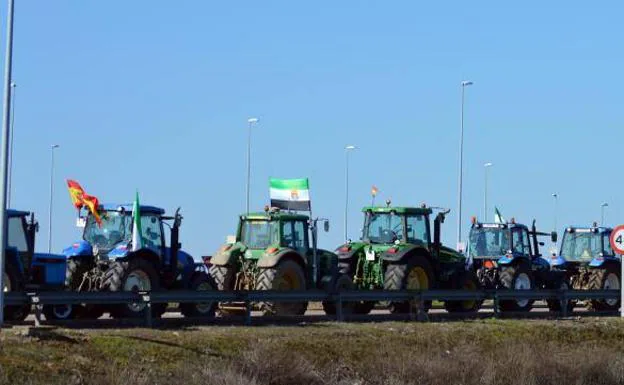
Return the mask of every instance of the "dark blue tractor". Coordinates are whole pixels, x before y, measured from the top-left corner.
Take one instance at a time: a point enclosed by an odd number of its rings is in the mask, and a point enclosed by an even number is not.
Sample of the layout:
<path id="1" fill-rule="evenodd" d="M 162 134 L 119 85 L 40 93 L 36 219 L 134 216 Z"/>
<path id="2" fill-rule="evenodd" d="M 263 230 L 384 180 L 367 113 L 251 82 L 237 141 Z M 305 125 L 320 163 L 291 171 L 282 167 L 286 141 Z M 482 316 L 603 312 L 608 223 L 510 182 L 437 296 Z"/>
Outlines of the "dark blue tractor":
<path id="1" fill-rule="evenodd" d="M 39 226 L 30 212 L 8 209 L 7 214 L 7 246 L 3 280 L 4 292 L 22 292 L 28 290 L 59 290 L 64 283 L 65 271 L 65 257 L 61 255 L 56 255 L 34 252 L 35 242 L 35 236 Z M 5 321 L 14 322 L 23 321 L 30 312 L 30 304 L 21 306 L 5 306 L 4 313 Z"/>
<path id="2" fill-rule="evenodd" d="M 567 278 L 568 286 L 576 290 L 619 290 L 621 286 L 621 257 L 612 250 L 610 242 L 611 228 L 598 226 L 595 222 L 592 227 L 578 227 L 570 226 L 565 229 L 559 254 L 552 255 L 550 261 L 552 268 L 564 272 Z M 586 307 L 590 310 L 600 311 L 605 310 L 614 311 L 620 308 L 620 298 L 604 300 L 590 300 L 586 302 Z M 573 307 L 575 305 L 572 301 L 569 306 Z"/>
<path id="3" fill-rule="evenodd" d="M 62 250 L 67 259 L 67 267 L 64 281 L 67 289 L 75 291 L 151 291 L 184 289 L 197 290 L 214 290 L 215 287 L 204 263 L 195 263 L 191 256 L 182 250 L 179 240 L 179 229 L 182 218 L 178 210 L 173 217 L 165 216 L 165 211 L 159 207 L 141 205 L 140 212 L 142 248 L 135 248 L 132 244 L 132 230 L 133 226 L 132 205 L 128 204 L 112 205 L 100 205 L 98 212 L 102 220 L 99 225 L 91 212 L 87 216 L 84 226 L 83 239 Z M 51 306 L 44 308 L 47 319 L 65 319 L 77 317 L 97 318 L 107 311 L 114 317 L 144 317 L 145 305 L 139 302 L 126 305 L 107 306 L 92 305 L 72 306 Z M 180 303 L 180 311 L 187 317 L 213 317 L 216 303 Z M 157 317 L 165 312 L 166 304 L 157 304 L 152 307 L 152 314 Z M 165 227 L 170 227 L 170 241 L 167 247 L 165 236 Z"/>
<path id="4" fill-rule="evenodd" d="M 556 242 L 557 234 L 538 232 L 535 227 L 535 220 L 531 229 L 524 225 L 515 223 L 512 219 L 511 223 L 479 223 L 474 218 L 469 237 L 468 262 L 474 270 L 482 287 L 489 289 L 520 290 L 552 289 L 561 287 L 564 275 L 551 269 L 549 261 L 540 255 L 539 248 L 545 244 L 538 241 L 538 236 L 551 236 L 552 241 Z M 533 305 L 533 300 L 505 300 L 499 302 L 499 311 L 529 311 Z"/>

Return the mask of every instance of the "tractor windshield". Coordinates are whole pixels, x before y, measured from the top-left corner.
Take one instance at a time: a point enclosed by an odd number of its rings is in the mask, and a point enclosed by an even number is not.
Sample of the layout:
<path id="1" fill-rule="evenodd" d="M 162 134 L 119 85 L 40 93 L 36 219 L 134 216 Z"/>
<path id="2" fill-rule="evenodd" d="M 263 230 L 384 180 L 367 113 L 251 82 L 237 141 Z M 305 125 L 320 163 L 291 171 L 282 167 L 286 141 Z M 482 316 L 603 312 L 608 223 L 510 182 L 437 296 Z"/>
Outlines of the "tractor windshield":
<path id="1" fill-rule="evenodd" d="M 586 231 L 581 232 L 576 231 L 574 232 L 566 232 L 563 237 L 561 249 L 561 256 L 570 261 L 589 261 L 602 252 L 601 237 L 600 233 L 596 232 Z"/>
<path id="2" fill-rule="evenodd" d="M 260 220 L 247 220 L 243 222 L 241 229 L 241 242 L 251 249 L 264 249 L 274 244 L 279 244 L 279 239 L 278 222 L 274 221 Z"/>
<path id="3" fill-rule="evenodd" d="M 385 244 L 393 243 L 398 240 L 402 242 L 404 231 L 404 216 L 399 215 L 392 213 L 377 213 L 367 212 L 365 218 L 365 223 L 363 235 L 363 239 L 372 243 Z"/>
<path id="4" fill-rule="evenodd" d="M 499 257 L 506 254 L 511 248 L 509 230 L 504 228 L 496 227 L 491 228 L 481 227 L 473 227 L 470 232 L 469 241 L 469 256 L 473 258 L 486 257 Z"/>
<path id="5" fill-rule="evenodd" d="M 110 250 L 116 245 L 121 242 L 130 240 L 131 234 L 131 227 L 132 217 L 125 212 L 111 211 L 100 212 L 101 220 L 101 225 L 99 225 L 91 213 L 87 218 L 83 236 L 84 240 L 101 250 Z"/>
<path id="6" fill-rule="evenodd" d="M 7 241 L 8 247 L 16 248 L 20 252 L 28 252 L 28 245 L 24 218 L 20 216 L 16 216 L 14 217 L 8 217 L 8 239 Z"/>

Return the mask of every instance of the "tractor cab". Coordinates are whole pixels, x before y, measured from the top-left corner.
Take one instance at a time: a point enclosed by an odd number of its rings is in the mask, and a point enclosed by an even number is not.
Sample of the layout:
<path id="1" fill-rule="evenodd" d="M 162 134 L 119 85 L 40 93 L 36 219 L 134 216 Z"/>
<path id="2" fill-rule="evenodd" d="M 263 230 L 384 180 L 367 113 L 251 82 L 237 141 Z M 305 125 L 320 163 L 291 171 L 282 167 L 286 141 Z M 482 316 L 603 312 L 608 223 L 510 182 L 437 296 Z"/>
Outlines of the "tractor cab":
<path id="1" fill-rule="evenodd" d="M 15 262 L 19 267 L 20 271 L 28 272 L 30 270 L 34 253 L 34 248 L 35 234 L 38 229 L 38 225 L 33 216 L 30 212 L 7 209 L 8 231 L 7 246 L 9 253 L 14 255 L 9 258 L 15 258 Z"/>
<path id="2" fill-rule="evenodd" d="M 616 257 L 611 247 L 610 242 L 611 228 L 598 226 L 595 224 L 591 227 L 578 227 L 570 226 L 565 229 L 559 254 L 551 256 L 551 266 L 561 266 L 567 264 L 581 265 L 586 264 L 598 265 L 606 259 L 612 258 Z"/>

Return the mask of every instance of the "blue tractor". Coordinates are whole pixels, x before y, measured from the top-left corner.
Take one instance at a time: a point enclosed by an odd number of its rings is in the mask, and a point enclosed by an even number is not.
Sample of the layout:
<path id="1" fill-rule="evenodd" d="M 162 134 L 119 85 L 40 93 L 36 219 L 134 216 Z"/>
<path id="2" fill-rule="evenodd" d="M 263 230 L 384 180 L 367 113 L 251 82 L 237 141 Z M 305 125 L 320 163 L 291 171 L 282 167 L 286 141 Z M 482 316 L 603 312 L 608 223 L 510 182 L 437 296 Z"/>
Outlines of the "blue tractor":
<path id="1" fill-rule="evenodd" d="M 551 258 L 550 262 L 553 269 L 564 272 L 567 278 L 567 285 L 576 290 L 619 290 L 621 286 L 621 257 L 613 252 L 610 242 L 611 228 L 599 226 L 595 223 L 590 227 L 578 227 L 570 226 L 565 229 L 559 254 L 554 254 Z M 586 306 L 589 310 L 602 311 L 614 311 L 620 308 L 620 298 L 602 300 L 590 300 L 586 302 Z M 570 300 L 569 307 L 574 307 L 575 303 Z"/>
<path id="2" fill-rule="evenodd" d="M 140 249 L 132 246 L 133 217 L 131 204 L 105 204 L 98 207 L 98 213 L 101 219 L 100 224 L 92 213 L 88 213 L 84 224 L 83 239 L 62 250 L 68 261 L 64 283 L 67 289 L 75 291 L 152 291 L 184 289 L 197 290 L 214 290 L 215 287 L 204 263 L 196 263 L 190 255 L 180 249 L 179 230 L 182 218 L 178 209 L 174 216 L 165 216 L 165 211 L 159 207 L 140 205 L 141 237 L 143 245 Z M 99 318 L 105 311 L 118 318 L 132 318 L 145 316 L 146 306 L 140 302 L 124 305 L 109 306 L 89 305 L 75 306 L 63 305 L 43 308 L 48 320 L 75 318 L 73 317 Z M 216 303 L 180 303 L 180 311 L 187 317 L 214 317 Z M 158 317 L 166 311 L 166 303 L 152 306 L 152 315 Z M 165 227 L 170 227 L 170 244 L 166 246 Z"/>
<path id="3" fill-rule="evenodd" d="M 539 248 L 545 244 L 538 241 L 538 236 L 550 236 L 555 243 L 558 234 L 538 232 L 535 226 L 535 220 L 530 230 L 526 225 L 518 224 L 513 220 L 508 223 L 478 223 L 474 217 L 469 237 L 468 260 L 475 272 L 482 287 L 489 289 L 518 290 L 549 289 L 561 288 L 565 276 L 559 272 L 552 270 L 548 261 L 540 255 Z M 533 305 L 533 300 L 505 300 L 499 302 L 499 311 L 529 311 Z"/>
<path id="4" fill-rule="evenodd" d="M 35 236 L 38 229 L 38 225 L 34 218 L 34 213 L 10 209 L 7 212 L 7 246 L 3 280 L 4 292 L 22 292 L 26 290 L 60 290 L 64 284 L 65 270 L 65 257 L 61 255 L 56 255 L 34 252 Z M 30 312 L 30 304 L 21 306 L 4 306 L 4 321 L 15 322 L 23 321 Z"/>

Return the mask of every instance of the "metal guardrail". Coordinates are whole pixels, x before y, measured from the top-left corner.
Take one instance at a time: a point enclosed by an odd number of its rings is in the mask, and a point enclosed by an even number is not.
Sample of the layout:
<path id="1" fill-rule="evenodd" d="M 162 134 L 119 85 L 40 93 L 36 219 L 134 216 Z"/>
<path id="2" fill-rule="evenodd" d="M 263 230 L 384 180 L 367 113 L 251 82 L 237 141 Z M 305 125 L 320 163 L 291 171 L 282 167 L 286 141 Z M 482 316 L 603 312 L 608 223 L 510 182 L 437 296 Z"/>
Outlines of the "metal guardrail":
<path id="1" fill-rule="evenodd" d="M 315 302 L 328 301 L 335 302 L 337 311 L 335 317 L 337 321 L 345 321 L 341 305 L 346 302 L 365 301 L 415 301 L 421 305 L 411 315 L 413 319 L 426 319 L 426 312 L 423 301 L 443 301 L 494 300 L 494 317 L 499 316 L 498 303 L 504 300 L 559 300 L 562 304 L 561 316 L 566 317 L 568 312 L 565 303 L 570 300 L 620 299 L 620 290 L 479 290 L 475 291 L 445 290 L 411 291 L 407 290 L 395 291 L 380 290 L 362 291 L 348 291 L 332 293 L 320 290 L 300 291 L 175 291 L 143 292 L 73 292 L 69 291 L 31 292 L 4 292 L 5 305 L 34 305 L 35 313 L 35 325 L 40 325 L 42 305 L 76 305 L 80 304 L 99 305 L 113 305 L 137 303 L 146 304 L 145 326 L 152 327 L 151 305 L 166 303 L 238 302 L 244 303 L 246 308 L 245 322 L 251 324 L 252 303 L 266 301 L 289 302 Z"/>

